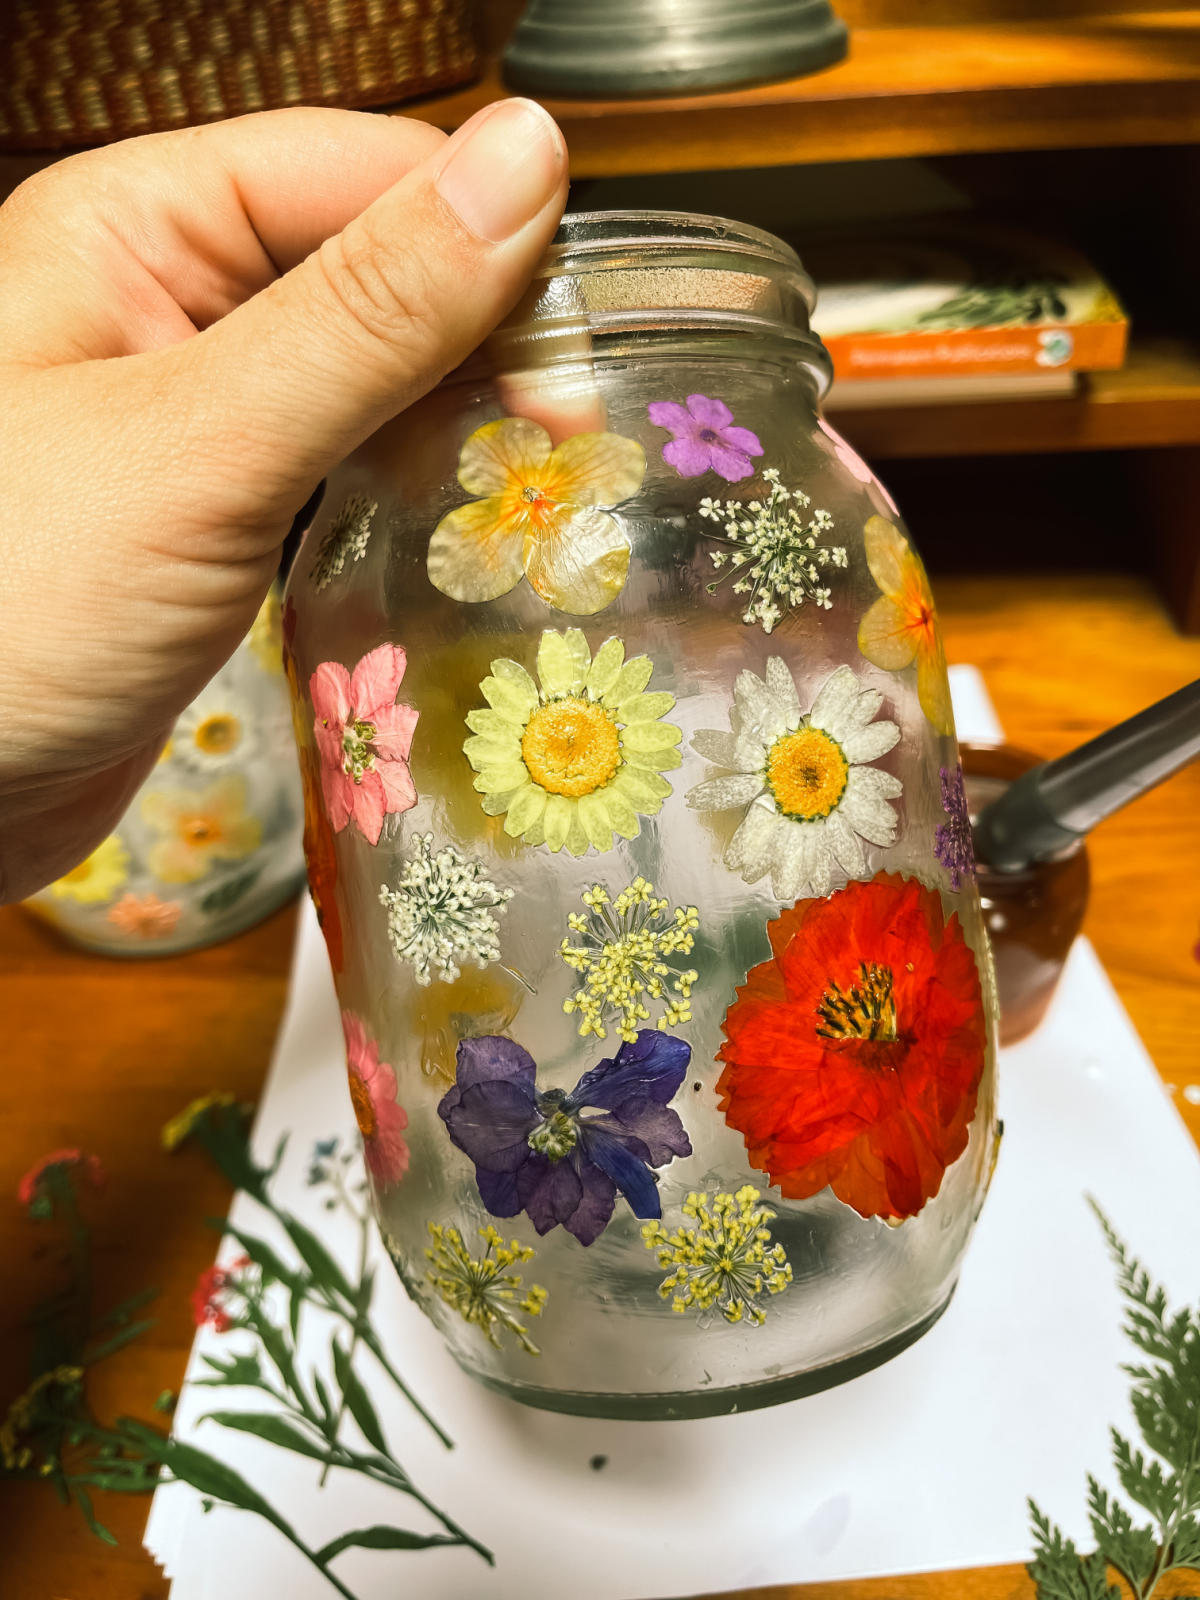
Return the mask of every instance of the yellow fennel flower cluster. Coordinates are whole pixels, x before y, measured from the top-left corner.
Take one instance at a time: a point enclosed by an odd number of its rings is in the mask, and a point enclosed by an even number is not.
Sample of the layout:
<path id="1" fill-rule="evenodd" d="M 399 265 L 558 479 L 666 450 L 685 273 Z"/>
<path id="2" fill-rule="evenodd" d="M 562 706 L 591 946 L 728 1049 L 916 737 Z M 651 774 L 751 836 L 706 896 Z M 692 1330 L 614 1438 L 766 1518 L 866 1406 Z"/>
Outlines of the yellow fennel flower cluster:
<path id="1" fill-rule="evenodd" d="M 698 1228 L 679 1227 L 671 1236 L 658 1220 L 646 1223 L 641 1231 L 645 1248 L 657 1250 L 660 1268 L 675 1268 L 658 1288 L 661 1298 L 672 1298 L 672 1310 L 681 1314 L 694 1304 L 703 1312 L 715 1305 L 730 1324 L 746 1320 L 758 1327 L 766 1321 L 766 1313 L 754 1300 L 765 1291 L 773 1295 L 783 1291 L 792 1281 L 792 1271 L 782 1244 L 770 1245 L 771 1231 L 766 1225 L 777 1213 L 759 1205 L 760 1192 L 748 1184 L 735 1193 L 716 1193 L 711 1210 L 707 1209 L 707 1193 L 690 1193 L 682 1209 L 685 1216 L 698 1221 Z"/>
<path id="2" fill-rule="evenodd" d="M 612 1021 L 623 1041 L 634 1042 L 639 1023 L 648 1022 L 652 1014 L 645 1000 L 665 1001 L 665 1009 L 655 1025 L 662 1031 L 691 1021 L 690 995 L 699 975 L 695 969 L 681 970 L 678 959 L 691 953 L 700 920 L 695 906 L 670 912 L 668 900 L 655 898 L 654 885 L 640 876 L 612 901 L 603 885 L 595 884 L 581 895 L 589 914 L 569 914 L 568 926 L 579 942 L 564 937 L 558 951 L 563 962 L 584 977 L 584 984 L 563 1005 L 564 1013 L 580 1013 L 579 1036 L 607 1037 L 606 1022 Z M 679 998 L 670 997 L 666 980 L 674 977 L 671 987 Z"/>
<path id="3" fill-rule="evenodd" d="M 529 1355 L 541 1354 L 514 1314 L 514 1306 L 532 1316 L 539 1316 L 549 1296 L 546 1288 L 531 1284 L 523 1300 L 516 1299 L 522 1284 L 521 1275 L 504 1272 L 507 1267 L 531 1260 L 536 1252 L 514 1240 L 508 1246 L 491 1224 L 478 1231 L 487 1246 L 480 1258 L 471 1257 L 456 1227 L 431 1222 L 427 1225 L 434 1245 L 424 1253 L 434 1269 L 426 1275 L 445 1303 L 456 1309 L 466 1322 L 478 1327 L 492 1346 L 501 1348 L 496 1332 L 497 1325 L 509 1329 Z"/>

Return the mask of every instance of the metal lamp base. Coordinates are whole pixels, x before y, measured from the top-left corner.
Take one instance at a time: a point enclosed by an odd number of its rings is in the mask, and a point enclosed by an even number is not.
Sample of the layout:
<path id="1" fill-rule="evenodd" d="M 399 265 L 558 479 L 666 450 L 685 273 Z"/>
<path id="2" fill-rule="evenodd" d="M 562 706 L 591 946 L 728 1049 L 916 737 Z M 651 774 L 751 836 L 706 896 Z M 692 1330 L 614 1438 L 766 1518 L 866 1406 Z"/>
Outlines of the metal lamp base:
<path id="1" fill-rule="evenodd" d="M 511 88 L 540 94 L 603 98 L 641 98 L 698 91 L 813 72 L 845 57 L 849 31 L 824 0 L 677 0 L 531 0 L 504 55 L 504 75 Z"/>

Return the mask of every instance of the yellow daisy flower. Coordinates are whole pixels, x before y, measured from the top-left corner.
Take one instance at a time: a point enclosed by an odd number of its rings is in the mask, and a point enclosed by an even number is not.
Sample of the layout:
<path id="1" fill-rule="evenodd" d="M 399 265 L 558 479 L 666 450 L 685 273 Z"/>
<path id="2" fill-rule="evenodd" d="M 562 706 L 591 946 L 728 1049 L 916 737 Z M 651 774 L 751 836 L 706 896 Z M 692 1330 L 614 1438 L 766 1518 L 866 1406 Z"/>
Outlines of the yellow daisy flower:
<path id="1" fill-rule="evenodd" d="M 582 856 L 592 844 L 599 852 L 612 849 L 614 834 L 633 839 L 641 830 L 637 814 L 655 815 L 673 789 L 660 773 L 680 766 L 680 729 L 660 720 L 676 705 L 672 694 L 645 692 L 654 666 L 645 654 L 626 662 L 624 644 L 615 637 L 605 641 L 593 659 L 582 631 L 573 628 L 564 634 L 545 630 L 536 656 L 540 689 L 522 666 L 506 658 L 491 662 L 492 674 L 479 685 L 491 708 L 474 710 L 465 718 L 474 735 L 462 747 L 477 774 L 473 787 L 484 795 L 483 810 L 489 815 L 506 814 L 505 832 L 529 845 L 547 844 L 555 853 L 565 846 L 573 856 Z"/>
<path id="2" fill-rule="evenodd" d="M 81 904 L 100 904 L 110 899 L 128 879 L 130 857 L 119 836 L 113 835 L 107 838 L 82 862 L 63 877 L 50 885 L 54 897 L 71 899 Z"/>
<path id="3" fill-rule="evenodd" d="M 283 674 L 282 652 L 283 645 L 281 600 L 279 584 L 273 583 L 265 598 L 246 638 L 246 642 L 262 670 L 272 674 Z"/>
<path id="4" fill-rule="evenodd" d="M 148 861 L 151 872 L 163 883 L 188 883 L 204 877 L 216 862 L 243 859 L 257 849 L 261 841 L 261 822 L 255 817 L 246 815 L 247 788 L 244 777 L 236 774 L 223 777 L 200 793 L 185 790 L 163 789 L 146 794 L 141 801 L 142 818 L 161 838 L 149 851 Z"/>
<path id="5" fill-rule="evenodd" d="M 612 433 L 580 432 L 553 449 L 549 433 L 528 418 L 512 417 L 485 424 L 468 437 L 460 454 L 458 478 L 463 489 L 480 497 L 448 513 L 438 524 L 430 540 L 426 566 L 431 583 L 445 594 L 464 602 L 486 602 L 510 592 L 524 575 L 547 603 L 571 615 L 591 615 L 609 605 L 626 584 L 631 542 L 615 518 L 596 507 L 617 505 L 637 493 L 645 473 L 646 455 L 637 442 Z"/>

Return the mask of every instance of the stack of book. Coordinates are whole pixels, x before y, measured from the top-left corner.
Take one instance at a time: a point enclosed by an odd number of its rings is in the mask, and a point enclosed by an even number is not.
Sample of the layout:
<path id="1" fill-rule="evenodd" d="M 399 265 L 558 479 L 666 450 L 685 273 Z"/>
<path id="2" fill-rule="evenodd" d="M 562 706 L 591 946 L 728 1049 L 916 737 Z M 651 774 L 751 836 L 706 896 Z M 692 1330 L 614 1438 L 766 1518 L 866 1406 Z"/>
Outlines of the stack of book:
<path id="1" fill-rule="evenodd" d="M 1080 373 L 1122 366 L 1129 324 L 1119 301 L 1097 272 L 1074 248 L 1011 228 L 953 218 L 894 224 L 796 240 L 820 296 L 812 322 L 834 359 L 835 383 L 826 404 L 830 409 L 1064 395 L 1074 392 Z"/>

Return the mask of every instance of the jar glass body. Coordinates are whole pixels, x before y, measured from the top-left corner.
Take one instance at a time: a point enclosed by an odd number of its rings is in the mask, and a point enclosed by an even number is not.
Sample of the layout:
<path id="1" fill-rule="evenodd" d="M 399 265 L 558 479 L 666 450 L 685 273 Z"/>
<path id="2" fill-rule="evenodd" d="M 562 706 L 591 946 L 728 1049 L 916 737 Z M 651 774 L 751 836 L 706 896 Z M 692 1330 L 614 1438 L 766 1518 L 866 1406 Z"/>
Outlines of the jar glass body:
<path id="1" fill-rule="evenodd" d="M 777 240 L 728 224 L 725 254 L 694 257 L 699 220 L 615 217 L 585 220 L 611 249 L 601 262 L 566 245 L 492 349 L 363 445 L 337 472 L 294 568 L 284 618 L 309 807 L 310 874 L 335 970 L 354 1098 L 384 1237 L 403 1280 L 465 1368 L 490 1387 L 551 1410 L 626 1417 L 696 1416 L 772 1403 L 851 1377 L 911 1342 L 947 1305 L 995 1159 L 994 994 L 974 880 L 940 638 L 923 570 L 885 489 L 818 415 L 825 354 L 808 335 L 799 263 Z M 748 314 L 745 278 L 772 280 Z M 670 286 L 673 247 L 693 276 Z"/>
<path id="2" fill-rule="evenodd" d="M 301 835 L 303 812 L 287 686 L 282 667 L 279 592 L 273 587 L 247 639 L 179 719 L 159 759 L 112 835 L 78 867 L 24 904 L 79 946 L 105 954 L 142 957 L 177 953 L 222 941 L 259 922 L 295 893 L 304 877 Z"/>

